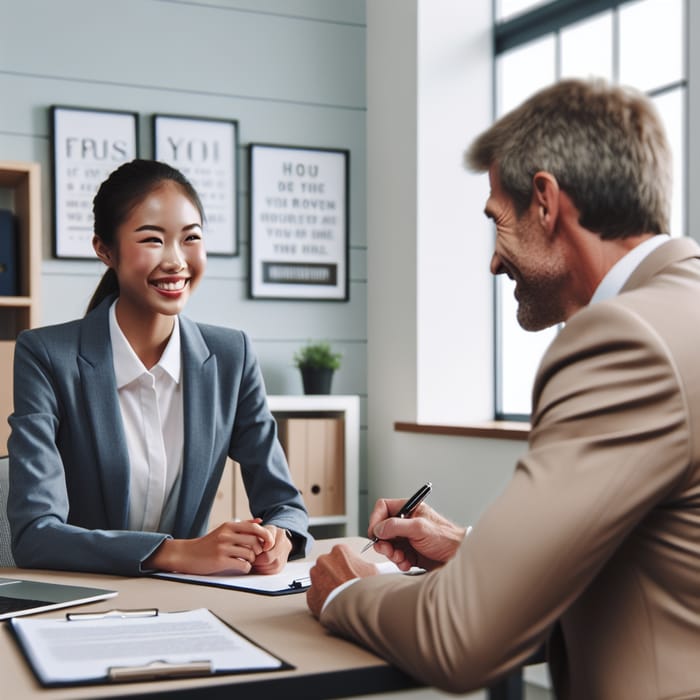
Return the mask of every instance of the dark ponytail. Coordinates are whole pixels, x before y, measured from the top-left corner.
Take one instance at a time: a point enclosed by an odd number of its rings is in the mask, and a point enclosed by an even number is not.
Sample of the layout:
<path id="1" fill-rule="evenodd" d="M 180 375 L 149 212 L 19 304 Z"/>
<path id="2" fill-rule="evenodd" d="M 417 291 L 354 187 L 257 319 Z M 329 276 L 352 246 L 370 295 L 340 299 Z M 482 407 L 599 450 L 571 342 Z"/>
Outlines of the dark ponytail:
<path id="1" fill-rule="evenodd" d="M 119 285 L 116 273 L 113 268 L 108 268 L 103 275 L 95 290 L 87 307 L 86 314 L 93 310 L 106 298 L 110 296 L 119 294 Z"/>
<path id="2" fill-rule="evenodd" d="M 136 159 L 122 165 L 112 172 L 100 186 L 93 200 L 94 235 L 100 238 L 106 248 L 115 249 L 117 230 L 126 219 L 132 210 L 154 190 L 166 181 L 172 181 L 181 186 L 185 194 L 196 207 L 204 222 L 204 210 L 196 190 L 181 172 L 167 164 L 155 160 Z M 86 314 L 97 307 L 103 300 L 111 295 L 119 295 L 119 283 L 114 269 L 109 268 L 102 277 L 88 305 Z"/>

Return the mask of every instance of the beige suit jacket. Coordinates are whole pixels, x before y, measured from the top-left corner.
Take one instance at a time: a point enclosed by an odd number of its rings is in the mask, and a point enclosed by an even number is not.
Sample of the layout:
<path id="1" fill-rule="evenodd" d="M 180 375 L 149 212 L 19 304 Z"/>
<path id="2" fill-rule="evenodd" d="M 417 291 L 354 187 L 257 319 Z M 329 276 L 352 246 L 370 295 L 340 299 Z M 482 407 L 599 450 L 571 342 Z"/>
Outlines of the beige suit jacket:
<path id="1" fill-rule="evenodd" d="M 331 630 L 367 646 L 426 683 L 459 693 L 486 685 L 523 662 L 549 638 L 549 660 L 558 698 L 594 700 L 700 698 L 700 258 L 700 247 L 689 239 L 674 239 L 656 249 L 638 267 L 618 297 L 588 307 L 572 317 L 544 356 L 533 390 L 533 422 L 527 452 L 518 463 L 510 484 L 488 509 L 446 567 L 420 577 L 382 576 L 360 580 L 330 602 L 320 620 Z"/>

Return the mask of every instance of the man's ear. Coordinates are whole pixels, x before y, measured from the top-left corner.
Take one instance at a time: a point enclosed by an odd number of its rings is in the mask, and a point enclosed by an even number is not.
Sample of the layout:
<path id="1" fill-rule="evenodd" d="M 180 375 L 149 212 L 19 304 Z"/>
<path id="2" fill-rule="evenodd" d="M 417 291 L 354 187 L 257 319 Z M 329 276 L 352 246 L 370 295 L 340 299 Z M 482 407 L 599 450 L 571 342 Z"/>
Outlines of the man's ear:
<path id="1" fill-rule="evenodd" d="M 538 171 L 533 177 L 533 188 L 532 203 L 536 208 L 538 218 L 541 225 L 550 233 L 554 230 L 560 211 L 560 204 L 559 199 L 561 191 L 556 179 L 551 173 L 544 171 Z"/>
<path id="2" fill-rule="evenodd" d="M 114 263 L 110 249 L 99 236 L 95 235 L 92 240 L 93 248 L 97 256 L 103 263 L 109 267 L 113 267 Z"/>

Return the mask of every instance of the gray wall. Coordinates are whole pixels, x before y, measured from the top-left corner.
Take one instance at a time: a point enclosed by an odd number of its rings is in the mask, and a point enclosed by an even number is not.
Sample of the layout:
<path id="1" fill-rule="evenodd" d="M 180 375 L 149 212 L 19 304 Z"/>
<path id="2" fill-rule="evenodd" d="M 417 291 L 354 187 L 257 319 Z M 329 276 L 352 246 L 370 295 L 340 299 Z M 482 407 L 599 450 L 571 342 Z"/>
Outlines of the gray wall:
<path id="1" fill-rule="evenodd" d="M 240 257 L 210 257 L 207 276 L 189 304 L 186 314 L 198 320 L 245 329 L 251 336 L 260 359 L 269 394 L 301 394 L 301 381 L 291 359 L 295 350 L 310 338 L 328 339 L 344 355 L 342 367 L 334 379 L 333 392 L 362 396 L 361 491 L 366 494 L 365 426 L 366 370 L 365 77 L 365 0 L 9 0 L 0 1 L 0 160 L 38 161 L 42 167 L 43 217 L 42 324 L 54 323 L 81 316 L 103 268 L 99 263 L 52 259 L 49 105 L 55 104 L 135 111 L 140 114 L 140 155 L 152 157 L 150 116 L 155 112 L 239 120 L 239 221 Z M 248 203 L 247 143 L 254 142 L 350 149 L 350 302 L 255 301 L 247 299 Z M 363 496 L 360 523 L 366 521 Z"/>

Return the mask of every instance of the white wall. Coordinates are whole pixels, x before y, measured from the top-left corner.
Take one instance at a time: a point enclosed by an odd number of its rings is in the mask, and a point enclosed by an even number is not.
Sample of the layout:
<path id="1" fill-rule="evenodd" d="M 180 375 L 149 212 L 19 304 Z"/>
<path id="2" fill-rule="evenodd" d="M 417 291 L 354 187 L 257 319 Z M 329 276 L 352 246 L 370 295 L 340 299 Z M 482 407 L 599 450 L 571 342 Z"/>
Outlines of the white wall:
<path id="1" fill-rule="evenodd" d="M 506 482 L 525 444 L 518 442 L 433 436 L 393 432 L 394 421 L 453 422 L 492 418 L 492 300 L 488 267 L 493 237 L 482 211 L 489 188 L 485 176 L 465 173 L 461 157 L 469 142 L 491 122 L 491 0 L 372 0 L 367 3 L 367 190 L 368 254 L 368 446 L 369 503 L 384 495 L 403 495 L 428 478 L 435 485 L 430 503 L 462 523 L 472 522 Z M 444 282 L 448 276 L 453 293 L 446 295 Z M 453 364 L 460 369 L 454 374 L 444 371 Z M 458 405 L 449 404 L 448 398 L 462 398 Z M 439 413 L 446 405 L 449 415 Z"/>
<path id="2" fill-rule="evenodd" d="M 361 395 L 362 450 L 361 487 L 366 492 L 365 424 L 366 378 L 365 34 L 365 0 L 59 0 L 0 0 L 0 160 L 38 161 L 42 166 L 43 220 L 42 324 L 54 323 L 81 316 L 102 270 L 100 263 L 52 259 L 49 105 L 56 104 L 139 112 L 141 156 L 152 157 L 151 116 L 154 112 L 239 120 L 239 257 L 210 257 L 207 275 L 186 311 L 194 319 L 245 329 L 253 338 L 269 393 L 302 393 L 301 381 L 291 359 L 295 350 L 310 338 L 328 339 L 344 355 L 342 367 L 335 377 L 332 392 Z M 253 142 L 350 149 L 350 302 L 255 301 L 247 299 L 248 256 L 247 203 L 248 193 L 247 144 Z"/>
<path id="3" fill-rule="evenodd" d="M 688 0 L 687 34 L 686 36 L 688 60 L 688 115 L 686 125 L 686 133 L 688 141 L 687 156 L 688 170 L 686 199 L 688 203 L 688 220 L 687 234 L 700 242 L 700 198 L 695 194 L 700 186 L 700 134 L 695 126 L 700 119 L 700 44 L 695 40 L 700 30 L 700 4 L 695 0 Z"/>

